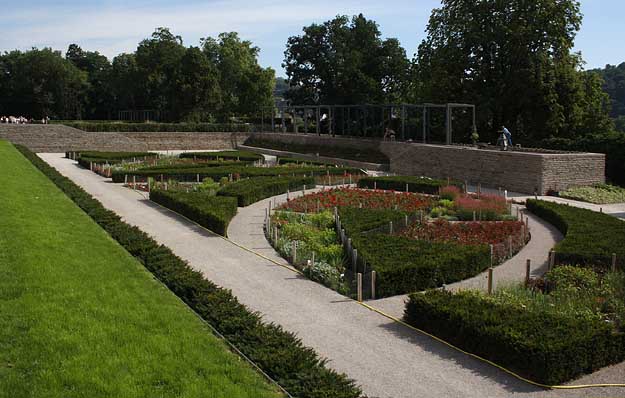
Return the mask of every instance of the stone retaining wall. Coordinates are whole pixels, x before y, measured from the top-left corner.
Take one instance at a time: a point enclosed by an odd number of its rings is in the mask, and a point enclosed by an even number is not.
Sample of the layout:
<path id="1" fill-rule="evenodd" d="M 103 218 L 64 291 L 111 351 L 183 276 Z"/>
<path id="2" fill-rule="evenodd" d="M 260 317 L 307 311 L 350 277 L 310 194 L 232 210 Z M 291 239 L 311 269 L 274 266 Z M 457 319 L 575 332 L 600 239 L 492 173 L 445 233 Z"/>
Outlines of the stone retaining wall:
<path id="1" fill-rule="evenodd" d="M 396 142 L 301 134 L 266 133 L 253 135 L 259 138 L 297 144 L 326 145 L 363 148 L 364 149 L 377 148 L 390 158 L 390 171 L 396 174 L 426 176 L 437 178 L 449 177 L 474 184 L 480 183 L 487 187 L 507 189 L 512 192 L 545 194 L 551 190 L 558 191 L 572 186 L 589 185 L 605 181 L 605 155 L 588 153 L 567 153 L 507 152 L 489 149 L 478 149 L 468 146 L 455 146 L 437 145 L 403 142 Z"/>
<path id="2" fill-rule="evenodd" d="M 123 132 L 115 134 L 122 135 L 133 141 L 147 145 L 147 150 L 203 150 L 226 149 L 234 149 L 245 141 L 249 137 L 250 133 L 210 132 Z M 100 133 L 104 135 L 109 133 Z"/>

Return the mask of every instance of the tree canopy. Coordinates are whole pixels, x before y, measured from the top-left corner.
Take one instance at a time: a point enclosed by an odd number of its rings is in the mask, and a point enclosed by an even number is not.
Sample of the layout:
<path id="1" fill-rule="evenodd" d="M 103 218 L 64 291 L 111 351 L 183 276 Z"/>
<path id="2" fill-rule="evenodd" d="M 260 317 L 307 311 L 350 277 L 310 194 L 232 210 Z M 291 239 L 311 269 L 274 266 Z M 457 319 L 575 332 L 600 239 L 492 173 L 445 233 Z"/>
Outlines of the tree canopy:
<path id="1" fill-rule="evenodd" d="M 361 15 L 351 17 L 339 16 L 320 25 L 314 24 L 303 28 L 304 35 L 289 37 L 283 63 L 291 87 L 286 96 L 295 104 L 347 104 L 397 102 L 403 98 L 408 77 L 409 63 L 404 50 L 396 39 L 381 40 L 381 33 L 377 24 Z"/>
<path id="2" fill-rule="evenodd" d="M 615 119 L 615 123 L 617 130 L 625 132 L 625 61 L 618 66 L 608 65 L 604 68 L 591 70 L 590 73 L 596 73 L 604 80 L 603 89 L 609 95 L 611 103 L 611 117 Z"/>
<path id="3" fill-rule="evenodd" d="M 581 55 L 572 53 L 574 39 L 582 20 L 578 0 L 515 0 L 503 1 L 443 0 L 441 7 L 434 10 L 429 21 L 426 38 L 419 47 L 415 62 L 414 82 L 416 99 L 426 101 L 467 102 L 477 104 L 479 130 L 493 135 L 502 123 L 516 131 L 517 140 L 530 144 L 547 136 L 571 137 L 576 134 L 611 129 L 608 114 L 609 102 L 601 87 L 601 80 L 597 75 L 583 73 Z"/>
<path id="4" fill-rule="evenodd" d="M 152 35 L 139 43 L 136 51 L 131 54 L 120 54 L 111 61 L 97 52 L 86 51 L 74 43 L 70 45 L 64 57 L 59 52 L 48 49 L 10 52 L 0 56 L 0 113 L 30 116 L 37 118 L 47 116 L 63 119 L 110 119 L 119 110 L 156 110 L 165 121 L 204 121 L 223 120 L 234 115 L 250 115 L 260 107 L 271 105 L 274 85 L 274 71 L 270 68 L 262 68 L 257 61 L 259 50 L 248 41 L 241 41 L 236 33 L 222 33 L 217 39 L 203 38 L 200 47 L 185 47 L 181 37 L 174 35 L 168 28 L 157 28 Z"/>

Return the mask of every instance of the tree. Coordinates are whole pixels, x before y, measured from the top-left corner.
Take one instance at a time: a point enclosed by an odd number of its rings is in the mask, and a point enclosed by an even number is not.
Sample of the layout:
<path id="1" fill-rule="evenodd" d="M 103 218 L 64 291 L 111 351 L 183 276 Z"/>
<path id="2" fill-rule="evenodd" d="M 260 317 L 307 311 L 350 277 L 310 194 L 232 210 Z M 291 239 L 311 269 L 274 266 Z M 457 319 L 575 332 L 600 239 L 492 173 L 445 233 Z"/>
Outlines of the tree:
<path id="1" fill-rule="evenodd" d="M 216 40 L 210 37 L 201 39 L 202 49 L 209 61 L 216 65 L 219 75 L 222 103 L 221 116 L 226 117 L 233 115 L 250 115 L 256 112 L 262 107 L 273 106 L 273 91 L 275 84 L 275 71 L 270 68 L 262 68 L 258 63 L 258 57 L 259 49 L 246 40 L 241 40 L 236 32 L 221 33 Z"/>
<path id="2" fill-rule="evenodd" d="M 312 104 L 316 103 L 345 104 L 399 102 L 404 96 L 408 77 L 409 63 L 404 50 L 396 39 L 382 40 L 378 25 L 361 14 L 351 18 L 344 16 L 339 16 L 321 25 L 315 24 L 303 28 L 304 34 L 300 36 L 293 36 L 288 39 L 284 64 L 291 88 L 287 95 L 292 102 L 298 104 Z"/>
<path id="3" fill-rule="evenodd" d="M 611 125 L 607 117 L 607 103 L 600 89 L 600 80 L 583 72 L 581 55 L 571 53 L 576 32 L 580 29 L 582 18 L 577 0 L 515 0 L 503 1 L 443 0 L 441 7 L 433 10 L 427 29 L 428 36 L 419 47 L 414 67 L 414 98 L 419 101 L 466 102 L 477 104 L 478 127 L 482 134 L 493 139 L 499 126 L 504 124 L 512 128 L 518 141 L 533 144 L 539 139 L 549 136 L 567 137 L 593 129 L 606 129 Z"/>
<path id="4" fill-rule="evenodd" d="M 40 50 L 35 48 L 27 52 L 13 51 L 0 56 L 0 68 L 3 72 L 0 78 L 0 86 L 2 90 L 0 98 L 0 107 L 4 113 L 37 118 L 48 117 L 66 119 L 81 119 L 84 113 L 85 94 L 88 86 L 86 73 L 81 71 L 62 57 L 60 52 L 47 48 Z"/>
<path id="5" fill-rule="evenodd" d="M 112 96 L 110 84 L 111 64 L 107 58 L 97 52 L 83 51 L 82 48 L 75 44 L 71 44 L 66 53 L 66 59 L 70 61 L 79 69 L 86 72 L 89 85 L 87 92 L 87 100 L 85 106 L 85 117 L 89 119 L 109 119 L 112 111 Z"/>
<path id="6" fill-rule="evenodd" d="M 598 69 L 592 70 L 588 73 L 597 73 L 604 79 L 604 83 L 603 87 L 610 97 L 611 103 L 611 116 L 614 118 L 618 118 L 625 115 L 625 61 L 618 66 L 608 65 L 603 69 Z"/>

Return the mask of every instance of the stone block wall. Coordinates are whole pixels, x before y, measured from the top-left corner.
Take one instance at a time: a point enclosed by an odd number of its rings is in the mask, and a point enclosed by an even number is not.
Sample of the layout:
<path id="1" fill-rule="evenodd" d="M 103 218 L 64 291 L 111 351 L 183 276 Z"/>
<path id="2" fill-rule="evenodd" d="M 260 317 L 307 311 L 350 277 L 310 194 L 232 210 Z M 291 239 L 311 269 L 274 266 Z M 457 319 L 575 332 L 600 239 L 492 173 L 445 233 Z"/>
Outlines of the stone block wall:
<path id="1" fill-rule="evenodd" d="M 562 190 L 572 186 L 591 185 L 596 183 L 605 182 L 605 154 L 571 153 L 507 152 L 490 149 L 479 149 L 468 146 L 452 146 L 334 137 L 325 135 L 276 133 L 266 133 L 259 136 L 264 139 L 275 140 L 289 143 L 367 148 L 377 148 L 390 158 L 390 171 L 397 174 L 408 175 L 427 176 L 435 178 L 453 178 L 473 184 L 479 183 L 486 187 L 507 189 L 512 192 L 545 194 L 551 190 Z"/>
<path id="2" fill-rule="evenodd" d="M 242 144 L 249 137 L 250 133 L 210 132 L 124 132 L 115 134 L 121 135 L 135 142 L 146 145 L 147 150 L 204 150 L 227 149 L 233 149 Z M 109 133 L 100 133 L 104 135 Z"/>

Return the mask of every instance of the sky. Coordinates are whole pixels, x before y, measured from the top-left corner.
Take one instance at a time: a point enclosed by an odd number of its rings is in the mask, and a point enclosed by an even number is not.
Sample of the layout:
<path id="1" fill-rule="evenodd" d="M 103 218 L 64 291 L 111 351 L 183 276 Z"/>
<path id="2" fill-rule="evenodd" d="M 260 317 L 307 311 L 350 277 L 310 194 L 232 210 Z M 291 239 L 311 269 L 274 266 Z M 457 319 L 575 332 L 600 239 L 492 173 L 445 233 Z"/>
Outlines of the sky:
<path id="1" fill-rule="evenodd" d="M 216 36 L 223 31 L 237 31 L 243 39 L 250 40 L 261 49 L 259 59 L 261 65 L 273 67 L 279 76 L 285 76 L 281 65 L 287 37 L 301 34 L 302 27 L 332 19 L 336 15 L 352 15 L 361 13 L 379 23 L 383 37 L 397 37 L 411 58 L 425 34 L 427 22 L 432 9 L 440 4 L 440 0 L 317 0 L 313 2 L 288 0 L 214 0 L 210 1 L 184 0 L 116 0 L 94 1 L 85 0 L 31 1 L 0 0 L 0 51 L 49 47 L 65 52 L 69 44 L 76 43 L 85 50 L 98 51 L 110 58 L 122 52 L 133 52 L 141 40 L 150 36 L 156 27 L 169 27 L 173 33 L 182 36 L 185 45 L 198 45 L 201 37 Z M 625 15 L 625 0 L 581 0 L 584 22 L 576 40 L 575 51 L 581 51 L 588 69 L 625 62 L 625 47 L 622 42 L 625 32 L 622 16 Z"/>

